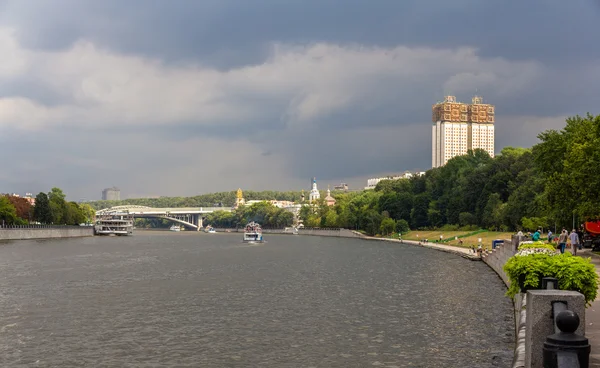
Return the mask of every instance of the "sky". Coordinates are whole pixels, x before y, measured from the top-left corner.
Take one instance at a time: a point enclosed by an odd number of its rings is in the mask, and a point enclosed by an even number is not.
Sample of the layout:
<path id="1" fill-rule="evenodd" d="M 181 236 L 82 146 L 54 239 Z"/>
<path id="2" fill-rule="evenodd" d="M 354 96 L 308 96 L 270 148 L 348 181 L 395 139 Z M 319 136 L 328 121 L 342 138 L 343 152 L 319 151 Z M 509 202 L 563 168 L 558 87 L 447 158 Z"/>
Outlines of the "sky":
<path id="1" fill-rule="evenodd" d="M 118 186 L 123 198 L 154 196 L 187 196 L 229 190 L 308 190 L 313 176 L 321 189 L 343 182 L 355 189 L 366 186 L 366 178 L 431 168 L 431 106 L 449 94 L 467 103 L 475 93 L 496 106 L 496 153 L 506 146 L 531 147 L 542 130 L 563 128 L 566 116 L 600 114 L 600 37 L 596 25 L 600 20 L 599 0 L 452 0 L 243 0 L 161 1 L 155 0 L 0 0 L 0 192 L 47 192 L 54 186 L 62 188 L 70 200 L 99 200 L 103 188 Z"/>

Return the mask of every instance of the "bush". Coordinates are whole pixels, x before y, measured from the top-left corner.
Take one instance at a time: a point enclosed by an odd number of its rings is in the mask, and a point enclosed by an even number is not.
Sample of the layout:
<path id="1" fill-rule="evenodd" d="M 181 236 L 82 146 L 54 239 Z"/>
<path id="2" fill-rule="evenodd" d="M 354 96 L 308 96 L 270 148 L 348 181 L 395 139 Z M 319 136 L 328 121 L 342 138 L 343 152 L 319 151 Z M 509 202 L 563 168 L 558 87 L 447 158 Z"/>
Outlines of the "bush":
<path id="1" fill-rule="evenodd" d="M 560 254 L 556 253 L 554 248 L 550 249 L 546 246 L 530 247 L 527 243 L 525 247 L 507 261 L 503 268 L 510 280 L 510 286 L 506 295 L 512 298 L 521 291 L 521 281 L 525 288 L 540 288 L 541 277 L 553 277 L 558 279 L 559 290 L 570 290 L 583 293 L 588 307 L 597 297 L 598 277 L 594 266 L 588 258 L 576 257 L 569 253 Z"/>
<path id="2" fill-rule="evenodd" d="M 404 234 L 410 231 L 409 225 L 407 221 L 403 219 L 401 219 L 396 222 L 396 231 L 402 234 Z"/>
<path id="3" fill-rule="evenodd" d="M 443 231 L 455 231 L 459 230 L 459 225 L 447 224 L 439 228 L 438 230 Z"/>
<path id="4" fill-rule="evenodd" d="M 552 245 L 541 242 L 535 242 L 533 243 L 522 243 L 518 248 L 518 250 L 529 249 L 546 249 L 554 251 L 556 251 L 556 248 Z"/>

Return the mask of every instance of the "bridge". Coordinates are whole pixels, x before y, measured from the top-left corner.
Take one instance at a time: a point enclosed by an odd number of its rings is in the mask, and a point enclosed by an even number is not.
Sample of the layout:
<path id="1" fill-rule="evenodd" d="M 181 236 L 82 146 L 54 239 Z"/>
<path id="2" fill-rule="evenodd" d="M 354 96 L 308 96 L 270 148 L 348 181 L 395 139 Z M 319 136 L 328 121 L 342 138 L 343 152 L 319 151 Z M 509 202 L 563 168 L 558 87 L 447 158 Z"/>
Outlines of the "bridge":
<path id="1" fill-rule="evenodd" d="M 123 206 L 117 206 L 96 211 L 96 216 L 112 215 L 121 216 L 129 215 L 135 218 L 163 218 L 184 225 L 185 227 L 199 231 L 203 226 L 203 215 L 218 211 L 232 212 L 232 209 L 227 207 L 189 207 L 167 208 L 155 208 L 137 205 L 125 205 Z"/>

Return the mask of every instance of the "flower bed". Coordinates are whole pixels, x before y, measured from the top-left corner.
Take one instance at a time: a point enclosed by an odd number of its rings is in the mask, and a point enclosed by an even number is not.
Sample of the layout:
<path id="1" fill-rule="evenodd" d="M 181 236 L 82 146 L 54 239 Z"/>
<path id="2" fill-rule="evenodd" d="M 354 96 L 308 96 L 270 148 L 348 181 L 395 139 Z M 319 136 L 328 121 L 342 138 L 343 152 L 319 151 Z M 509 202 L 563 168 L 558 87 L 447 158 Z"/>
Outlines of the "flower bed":
<path id="1" fill-rule="evenodd" d="M 550 250 L 554 252 L 556 251 L 556 247 L 553 246 L 553 245 L 541 242 L 523 242 L 518 248 L 519 252 L 520 250 L 531 249 L 545 249 Z"/>
<path id="2" fill-rule="evenodd" d="M 513 297 L 520 292 L 524 292 L 529 289 L 536 289 L 541 287 L 541 278 L 546 277 L 553 277 L 558 279 L 558 289 L 578 291 L 583 294 L 588 306 L 595 300 L 598 286 L 598 276 L 589 258 L 583 258 L 574 256 L 570 253 L 558 254 L 554 247 L 544 244 L 530 244 L 520 245 L 518 252 L 507 261 L 503 268 L 510 280 L 510 285 L 506 296 Z"/>

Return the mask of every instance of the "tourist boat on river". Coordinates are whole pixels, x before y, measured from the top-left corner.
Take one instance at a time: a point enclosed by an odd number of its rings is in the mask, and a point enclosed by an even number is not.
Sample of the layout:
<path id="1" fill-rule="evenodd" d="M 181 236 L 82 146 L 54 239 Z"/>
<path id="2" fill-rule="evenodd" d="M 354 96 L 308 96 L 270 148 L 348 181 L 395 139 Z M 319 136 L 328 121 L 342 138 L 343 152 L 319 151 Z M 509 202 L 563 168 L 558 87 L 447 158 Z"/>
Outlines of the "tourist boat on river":
<path id="1" fill-rule="evenodd" d="M 132 215 L 105 215 L 97 218 L 94 227 L 94 234 L 97 235 L 120 236 L 126 236 L 133 235 L 134 219 Z"/>
<path id="2" fill-rule="evenodd" d="M 181 231 L 181 227 L 178 225 L 172 225 L 169 230 L 172 231 L 178 232 Z"/>
<path id="3" fill-rule="evenodd" d="M 204 230 L 204 232 L 209 233 L 216 233 L 216 231 L 213 226 L 208 225 L 210 226 L 207 226 Z"/>
<path id="4" fill-rule="evenodd" d="M 264 242 L 262 233 L 262 229 L 260 225 L 255 222 L 251 222 L 246 225 L 244 232 L 243 241 L 249 243 L 262 243 Z"/>

